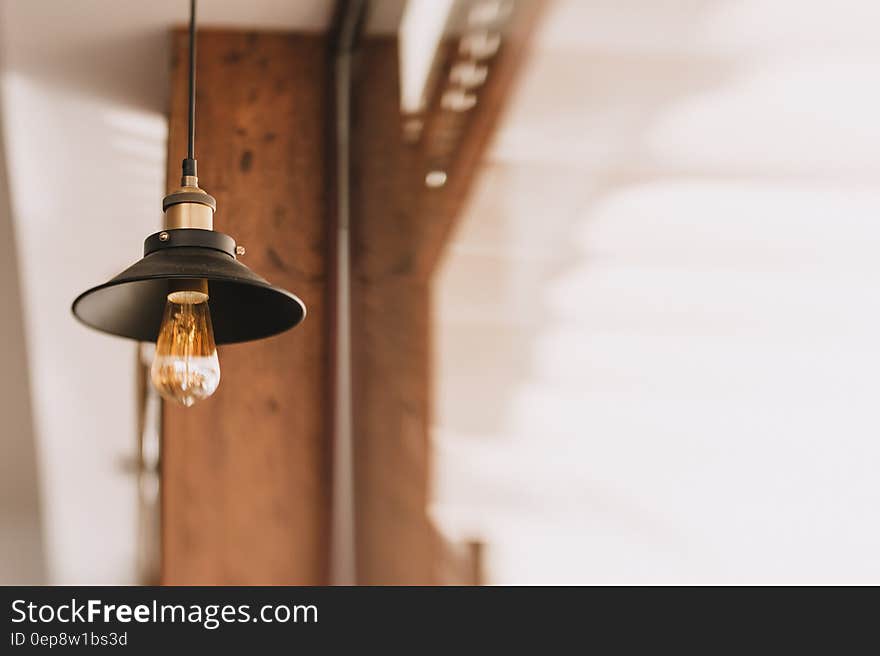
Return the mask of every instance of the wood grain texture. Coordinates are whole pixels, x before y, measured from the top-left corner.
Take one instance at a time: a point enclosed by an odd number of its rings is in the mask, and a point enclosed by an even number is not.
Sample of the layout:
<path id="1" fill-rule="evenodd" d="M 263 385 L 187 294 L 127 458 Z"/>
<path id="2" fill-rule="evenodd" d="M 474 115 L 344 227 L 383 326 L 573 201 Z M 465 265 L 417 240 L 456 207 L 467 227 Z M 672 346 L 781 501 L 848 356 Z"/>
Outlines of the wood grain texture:
<path id="1" fill-rule="evenodd" d="M 414 271 L 420 278 L 429 280 L 436 268 L 467 201 L 487 149 L 512 95 L 524 61 L 528 56 L 530 43 L 547 5 L 546 0 L 522 0 L 516 3 L 512 18 L 508 22 L 498 52 L 486 62 L 489 74 L 484 85 L 475 90 L 479 101 L 474 109 L 459 113 L 439 110 L 439 97 L 434 100 L 434 111 L 427 116 L 425 138 L 422 144 L 426 167 L 435 168 L 438 163 L 448 172 L 448 182 L 440 191 L 422 194 L 418 215 L 430 218 L 422 224 L 417 244 Z M 445 61 L 442 67 L 441 79 L 447 79 L 452 65 L 457 59 L 458 44 L 457 40 L 445 43 Z M 445 150 L 447 155 L 439 155 Z"/>
<path id="2" fill-rule="evenodd" d="M 330 491 L 330 440 L 328 418 L 328 234 L 326 178 L 328 111 L 327 38 L 295 34 L 200 30 L 198 57 L 196 146 L 201 186 L 218 199 L 214 228 L 231 235 L 248 250 L 241 261 L 272 282 L 301 296 L 309 311 L 306 320 L 294 330 L 269 339 L 220 348 L 221 384 L 214 397 L 188 410 L 165 404 L 163 420 L 162 581 L 166 584 L 325 584 L 328 574 Z M 173 33 L 168 175 L 169 189 L 177 185 L 186 141 L 186 38 L 182 32 Z"/>
<path id="3" fill-rule="evenodd" d="M 421 169 L 420 152 L 401 143 L 396 40 L 389 38 L 369 38 L 360 46 L 352 107 L 352 349 L 357 571 L 359 584 L 434 583 L 435 553 L 433 530 L 426 514 L 428 464 L 428 288 L 411 276 L 417 228 L 412 211 L 422 187 L 417 182 Z"/>
<path id="4" fill-rule="evenodd" d="M 449 567 L 449 549 L 428 518 L 431 476 L 431 280 L 444 245 L 452 231 L 474 181 L 484 153 L 513 86 L 535 20 L 537 3 L 520 13 L 510 31 L 510 38 L 490 64 L 490 75 L 475 108 L 465 113 L 450 112 L 439 106 L 440 89 L 422 119 L 424 127 L 419 139 L 406 138 L 400 111 L 397 42 L 392 38 L 369 36 L 361 44 L 353 93 L 352 174 L 353 410 L 354 416 L 356 524 L 358 580 L 364 584 L 432 584 L 450 582 L 449 571 L 470 571 L 475 581 L 479 578 L 466 564 Z M 441 188 L 427 188 L 425 173 L 439 166 L 448 173 L 448 183 Z M 445 72 L 457 56 L 457 41 L 444 44 Z"/>

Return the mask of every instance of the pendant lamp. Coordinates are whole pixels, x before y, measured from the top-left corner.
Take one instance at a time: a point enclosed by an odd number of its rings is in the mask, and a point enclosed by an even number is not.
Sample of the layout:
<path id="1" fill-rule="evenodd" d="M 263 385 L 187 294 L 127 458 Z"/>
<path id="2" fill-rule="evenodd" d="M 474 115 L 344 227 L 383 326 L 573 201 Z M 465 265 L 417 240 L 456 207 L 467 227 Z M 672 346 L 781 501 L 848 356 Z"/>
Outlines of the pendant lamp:
<path id="1" fill-rule="evenodd" d="M 196 1 L 191 0 L 189 36 L 189 128 L 187 157 L 183 160 L 181 186 L 163 199 L 164 229 L 145 238 L 143 258 L 107 282 L 83 292 L 73 301 L 72 312 L 79 321 L 99 331 L 139 341 L 155 341 L 157 346 L 150 377 L 164 398 L 188 406 L 213 394 L 219 384 L 220 374 L 216 345 L 248 341 L 271 336 L 294 327 L 304 319 L 306 310 L 302 301 L 290 292 L 274 286 L 237 260 L 243 251 L 230 236 L 213 230 L 213 216 L 216 209 L 216 200 L 199 187 L 194 147 L 196 32 Z"/>

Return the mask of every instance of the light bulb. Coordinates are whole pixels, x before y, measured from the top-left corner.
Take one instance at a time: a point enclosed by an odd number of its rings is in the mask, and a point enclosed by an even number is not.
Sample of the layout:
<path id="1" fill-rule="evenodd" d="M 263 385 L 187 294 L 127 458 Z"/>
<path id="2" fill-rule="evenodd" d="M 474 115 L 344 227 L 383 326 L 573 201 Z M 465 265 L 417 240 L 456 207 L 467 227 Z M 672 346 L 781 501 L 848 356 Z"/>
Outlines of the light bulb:
<path id="1" fill-rule="evenodd" d="M 151 381 L 163 397 L 187 407 L 212 395 L 218 387 L 220 379 L 220 370 L 208 304 L 209 295 L 202 291 L 186 291 L 172 291 L 168 295 L 151 370 Z"/>

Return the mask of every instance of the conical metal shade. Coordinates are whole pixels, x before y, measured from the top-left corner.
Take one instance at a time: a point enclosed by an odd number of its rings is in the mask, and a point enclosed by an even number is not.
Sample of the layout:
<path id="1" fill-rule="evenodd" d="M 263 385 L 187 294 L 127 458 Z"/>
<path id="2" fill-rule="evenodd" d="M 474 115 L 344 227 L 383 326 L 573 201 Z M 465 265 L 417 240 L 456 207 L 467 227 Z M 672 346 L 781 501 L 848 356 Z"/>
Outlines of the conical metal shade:
<path id="1" fill-rule="evenodd" d="M 83 293 L 73 302 L 72 311 L 81 322 L 100 331 L 141 341 L 156 341 L 172 280 L 203 279 L 208 281 L 209 305 L 216 344 L 223 344 L 247 341 L 267 337 L 294 327 L 304 319 L 306 310 L 302 301 L 290 292 L 273 286 L 234 258 L 235 243 L 230 237 L 209 230 L 179 229 L 153 234 L 145 241 L 145 257 L 109 281 Z"/>

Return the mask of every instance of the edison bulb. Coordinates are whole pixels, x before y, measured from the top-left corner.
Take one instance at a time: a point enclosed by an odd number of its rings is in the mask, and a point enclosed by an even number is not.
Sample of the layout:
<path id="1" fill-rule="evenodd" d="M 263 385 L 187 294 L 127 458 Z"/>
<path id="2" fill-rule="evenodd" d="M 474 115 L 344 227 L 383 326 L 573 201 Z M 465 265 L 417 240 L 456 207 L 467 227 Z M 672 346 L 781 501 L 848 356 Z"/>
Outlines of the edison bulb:
<path id="1" fill-rule="evenodd" d="M 220 370 L 208 304 L 209 295 L 201 291 L 175 291 L 168 294 L 151 371 L 152 382 L 163 397 L 187 407 L 212 395 L 218 387 L 220 379 Z"/>

